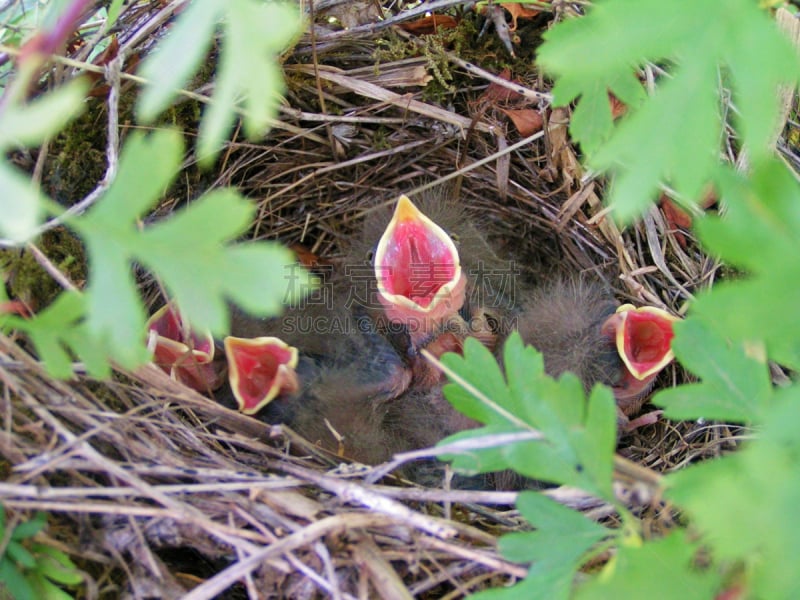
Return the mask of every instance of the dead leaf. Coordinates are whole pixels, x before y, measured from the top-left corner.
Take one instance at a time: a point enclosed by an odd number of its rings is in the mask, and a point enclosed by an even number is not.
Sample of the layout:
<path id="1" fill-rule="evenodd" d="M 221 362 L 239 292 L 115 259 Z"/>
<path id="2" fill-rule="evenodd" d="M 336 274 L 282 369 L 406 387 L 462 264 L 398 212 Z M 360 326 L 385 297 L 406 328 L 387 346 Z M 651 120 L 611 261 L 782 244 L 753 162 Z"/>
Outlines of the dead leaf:
<path id="1" fill-rule="evenodd" d="M 612 119 L 616 120 L 618 118 L 623 115 L 627 112 L 627 105 L 620 100 L 613 94 L 609 92 L 608 94 L 612 115 Z"/>
<path id="2" fill-rule="evenodd" d="M 539 110 L 531 109 L 499 109 L 510 118 L 518 132 L 524 137 L 529 136 L 541 130 L 543 126 L 543 118 Z"/>
<path id="3" fill-rule="evenodd" d="M 290 249 L 295 252 L 298 260 L 303 267 L 311 268 L 322 265 L 331 265 L 331 262 L 321 258 L 301 243 L 290 244 Z"/>
<path id="4" fill-rule="evenodd" d="M 670 230 L 672 230 L 675 238 L 682 248 L 686 248 L 686 238 L 681 229 L 686 230 L 690 230 L 693 222 L 691 215 L 682 208 L 663 192 L 658 199 L 667 224 Z M 707 209 L 717 202 L 717 197 L 713 189 L 709 189 L 705 194 L 703 200 L 699 203 L 703 209 Z"/>
<path id="5" fill-rule="evenodd" d="M 442 15 L 434 14 L 406 23 L 400 24 L 401 28 L 410 33 L 417 35 L 427 35 L 436 33 L 438 29 L 453 29 L 458 26 L 458 21 L 454 18 L 448 15 Z"/>
<path id="6" fill-rule="evenodd" d="M 492 82 L 487 88 L 481 96 L 479 100 L 492 104 L 505 104 L 526 100 L 523 95 L 509 88 L 496 83 Z M 517 80 L 511 80 L 511 71 L 507 67 L 497 76 L 502 79 L 522 84 Z"/>
<path id="7" fill-rule="evenodd" d="M 26 318 L 30 318 L 33 314 L 31 310 L 20 300 L 9 301 L 0 303 L 0 314 L 14 314 Z"/>
<path id="8" fill-rule="evenodd" d="M 499 5 L 511 15 L 512 21 L 511 25 L 509 27 L 510 31 L 516 31 L 518 24 L 518 18 L 531 18 L 538 15 L 543 11 L 536 9 L 530 8 L 520 3 L 503 3 Z"/>

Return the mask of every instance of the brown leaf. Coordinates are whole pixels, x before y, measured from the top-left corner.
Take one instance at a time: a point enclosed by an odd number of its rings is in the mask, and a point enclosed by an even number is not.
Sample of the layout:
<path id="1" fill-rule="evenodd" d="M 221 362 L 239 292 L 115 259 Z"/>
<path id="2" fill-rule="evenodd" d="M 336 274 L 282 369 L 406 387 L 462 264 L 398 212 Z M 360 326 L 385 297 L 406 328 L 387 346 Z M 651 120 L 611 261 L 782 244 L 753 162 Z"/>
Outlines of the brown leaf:
<path id="1" fill-rule="evenodd" d="M 680 229 L 687 230 L 691 228 L 693 221 L 692 216 L 680 207 L 663 192 L 658 200 L 668 226 L 672 230 L 676 240 L 684 249 L 686 246 L 686 239 Z M 712 187 L 704 195 L 703 200 L 699 203 L 703 209 L 707 209 L 717 203 L 717 197 Z"/>
<path id="2" fill-rule="evenodd" d="M 458 21 L 454 18 L 448 15 L 442 15 L 434 14 L 406 23 L 400 24 L 401 28 L 410 33 L 417 35 L 427 35 L 436 33 L 438 29 L 453 29 L 458 26 Z"/>
<path id="3" fill-rule="evenodd" d="M 681 229 L 689 230 L 692 224 L 692 219 L 690 215 L 682 209 L 666 195 L 662 192 L 659 202 L 667 225 L 674 235 L 675 239 L 682 248 L 686 248 L 687 244 L 686 238 Z"/>
<path id="4" fill-rule="evenodd" d="M 31 310 L 20 300 L 13 300 L 0 303 L 0 314 L 15 314 L 24 318 L 30 318 L 33 314 Z"/>
<path id="5" fill-rule="evenodd" d="M 298 260 L 302 266 L 309 268 L 321 265 L 331 265 L 330 261 L 321 258 L 301 243 L 290 244 L 290 249 L 295 252 Z"/>
<path id="6" fill-rule="evenodd" d="M 539 110 L 531 109 L 499 109 L 510 118 L 519 133 L 524 137 L 530 136 L 543 128 L 543 118 Z"/>
<path id="7" fill-rule="evenodd" d="M 613 93 L 609 92 L 608 94 L 612 115 L 612 119 L 616 120 L 618 118 L 623 115 L 627 112 L 627 105 L 617 98 Z"/>
<path id="8" fill-rule="evenodd" d="M 492 104 L 505 104 L 513 102 L 517 102 L 526 99 L 523 95 L 509 88 L 496 83 L 492 82 L 481 96 L 479 100 Z M 516 80 L 511 80 L 511 70 L 505 67 L 498 77 L 508 81 L 520 82 Z"/>
<path id="9" fill-rule="evenodd" d="M 530 8 L 520 3 L 502 3 L 501 6 L 511 15 L 512 23 L 508 28 L 512 31 L 516 31 L 518 24 L 517 22 L 519 18 L 531 18 L 540 14 L 541 10 Z"/>

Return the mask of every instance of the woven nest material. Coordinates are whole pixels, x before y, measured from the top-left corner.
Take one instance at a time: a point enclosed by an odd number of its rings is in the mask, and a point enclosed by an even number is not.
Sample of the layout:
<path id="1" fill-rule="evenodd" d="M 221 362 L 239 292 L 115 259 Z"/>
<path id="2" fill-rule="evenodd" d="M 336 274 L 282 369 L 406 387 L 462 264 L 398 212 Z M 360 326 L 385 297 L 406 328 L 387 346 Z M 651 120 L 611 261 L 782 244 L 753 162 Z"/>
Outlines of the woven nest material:
<path id="1" fill-rule="evenodd" d="M 85 377 L 57 382 L 12 340 L 4 337 L 2 343 L 2 451 L 5 473 L 2 502 L 9 511 L 51 511 L 50 533 L 87 571 L 88 595 L 100 597 L 226 597 L 451 598 L 525 577 L 526 568 L 505 561 L 495 548 L 498 537 L 525 525 L 513 507 L 515 493 L 423 489 L 403 481 L 364 482 L 368 468 L 344 463 L 287 430 L 232 412 L 170 380 L 153 366 L 100 383 Z M 492 238 L 524 264 L 553 265 L 606 279 L 620 300 L 657 305 L 678 313 L 694 291 L 711 283 L 718 266 L 655 205 L 638 225 L 620 231 L 603 213 L 604 184 L 581 171 L 578 152 L 567 140 L 568 109 L 550 110 L 547 85 L 532 65 L 532 44 L 513 61 L 493 35 L 477 36 L 482 17 L 467 11 L 455 29 L 431 36 L 411 35 L 398 25 L 409 18 L 399 11 L 378 30 L 358 24 L 349 32 L 318 27 L 282 58 L 289 87 L 278 124 L 261 144 L 233 138 L 213 172 L 184 177 L 192 185 L 173 189 L 157 211 L 159 217 L 209 188 L 233 184 L 259 205 L 251 236 L 298 244 L 323 260 L 336 260 L 342 241 L 356 229 L 367 211 L 392 203 L 400 191 L 412 197 L 426 188 L 446 190 L 468 206 Z M 668 528 L 670 516 L 652 495 L 657 474 L 735 447 L 737 431 L 717 424 L 660 422 L 626 436 L 619 452 L 641 467 L 616 484 L 618 491 L 654 529 Z M 134 3 L 120 15 L 119 42 L 131 52 L 145 53 L 164 30 L 168 5 Z M 615 519 L 614 509 L 574 490 L 558 489 L 546 493 L 599 519 Z M 503 61 L 513 66 L 515 78 L 527 93 L 510 96 L 487 90 Z M 533 109 L 544 116 L 543 129 L 524 137 L 503 111 Z M 519 36 L 534 40 L 553 19 L 546 15 L 517 22 Z M 683 381 L 686 375 L 673 366 L 660 377 L 657 388 Z M 156 303 L 157 287 L 143 279 L 142 288 Z M 98 100 L 98 107 L 113 110 L 114 94 Z M 102 161 L 104 139 L 94 147 Z M 204 93 L 206 82 L 197 82 L 195 92 Z M 404 56 L 390 60 L 387 48 Z"/>

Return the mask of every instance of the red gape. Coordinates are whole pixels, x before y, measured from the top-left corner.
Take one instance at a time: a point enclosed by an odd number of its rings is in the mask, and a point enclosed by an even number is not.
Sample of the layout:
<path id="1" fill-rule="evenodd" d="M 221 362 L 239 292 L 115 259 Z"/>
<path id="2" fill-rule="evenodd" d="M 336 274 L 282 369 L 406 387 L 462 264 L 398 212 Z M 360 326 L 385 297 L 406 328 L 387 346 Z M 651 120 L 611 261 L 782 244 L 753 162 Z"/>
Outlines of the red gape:
<path id="1" fill-rule="evenodd" d="M 276 337 L 261 337 L 249 339 L 229 336 L 224 339 L 225 350 L 229 366 L 229 379 L 232 391 L 243 414 L 255 414 L 281 393 L 296 393 L 299 388 L 299 382 L 295 371 L 298 361 L 298 350 Z"/>

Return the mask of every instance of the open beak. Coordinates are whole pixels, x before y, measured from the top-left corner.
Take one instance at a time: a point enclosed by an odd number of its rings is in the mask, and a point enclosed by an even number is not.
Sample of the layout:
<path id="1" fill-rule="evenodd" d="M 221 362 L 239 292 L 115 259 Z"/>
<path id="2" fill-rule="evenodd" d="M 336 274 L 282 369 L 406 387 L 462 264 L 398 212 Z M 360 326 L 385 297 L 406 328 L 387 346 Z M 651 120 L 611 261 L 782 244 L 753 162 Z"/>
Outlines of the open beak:
<path id="1" fill-rule="evenodd" d="M 615 313 L 606 320 L 601 331 L 615 342 L 617 350 L 626 370 L 620 384 L 613 389 L 617 398 L 629 398 L 644 392 L 656 376 L 674 357 L 671 347 L 671 341 L 674 336 L 673 323 L 680 319 L 663 310 L 648 306 L 636 308 L 628 303 L 619 307 Z"/>
<path id="2" fill-rule="evenodd" d="M 394 214 L 379 242 L 375 253 L 374 266 L 381 301 L 390 320 L 408 324 L 416 319 L 428 322 L 447 317 L 460 309 L 464 302 L 466 281 L 462 274 L 458 252 L 449 235 L 420 211 L 404 194 L 398 200 Z"/>
<path id="3" fill-rule="evenodd" d="M 208 392 L 217 389 L 224 381 L 225 366 L 214 360 L 215 350 L 214 340 L 209 331 L 200 335 L 186 326 L 177 310 L 168 303 L 152 315 L 146 325 L 148 333 L 155 338 L 153 349 L 153 362 L 176 380 L 200 392 Z"/>
<path id="4" fill-rule="evenodd" d="M 229 366 L 229 382 L 241 412 L 250 415 L 255 414 L 281 393 L 293 393 L 299 390 L 299 383 L 295 369 L 298 363 L 298 350 L 275 337 L 261 337 L 249 339 L 229 336 L 224 339 L 225 350 Z"/>

